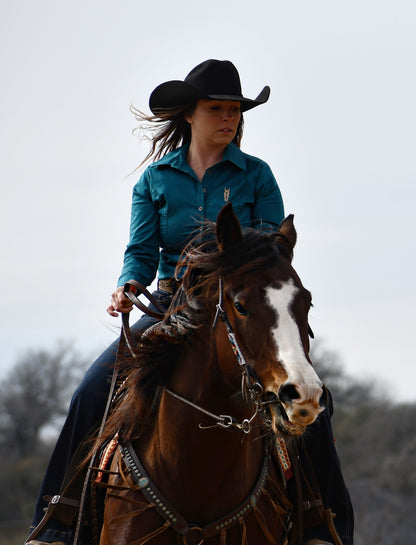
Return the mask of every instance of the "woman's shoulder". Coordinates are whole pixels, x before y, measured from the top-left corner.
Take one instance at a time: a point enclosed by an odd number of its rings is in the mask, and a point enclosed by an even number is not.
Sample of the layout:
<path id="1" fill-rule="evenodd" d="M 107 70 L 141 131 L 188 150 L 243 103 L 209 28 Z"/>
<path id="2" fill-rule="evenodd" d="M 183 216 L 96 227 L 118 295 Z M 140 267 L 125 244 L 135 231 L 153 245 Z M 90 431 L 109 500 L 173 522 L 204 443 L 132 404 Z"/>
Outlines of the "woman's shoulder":
<path id="1" fill-rule="evenodd" d="M 263 169 L 271 171 L 270 167 L 266 161 L 258 157 L 245 152 L 238 147 L 234 144 L 230 144 L 227 149 L 227 158 L 242 168 L 249 171 Z"/>
<path id="2" fill-rule="evenodd" d="M 185 150 L 186 146 L 182 146 L 165 154 L 163 157 L 147 166 L 145 173 L 147 170 L 151 171 L 159 168 L 165 166 L 170 166 L 174 165 L 179 162 L 183 162 L 185 155 L 186 157 Z"/>
<path id="3" fill-rule="evenodd" d="M 246 180 L 248 181 L 255 192 L 262 192 L 275 191 L 276 187 L 278 187 L 276 178 L 269 164 L 264 160 L 256 156 L 244 152 L 236 146 L 231 150 L 234 158 L 230 160 L 238 167 Z"/>
<path id="4" fill-rule="evenodd" d="M 184 170 L 186 162 L 186 154 L 184 149 L 185 145 L 181 147 L 169 152 L 161 158 L 145 167 L 135 185 L 135 188 L 138 189 L 147 187 L 162 183 L 165 184 L 167 179 L 170 179 L 170 172 L 166 171 Z"/>

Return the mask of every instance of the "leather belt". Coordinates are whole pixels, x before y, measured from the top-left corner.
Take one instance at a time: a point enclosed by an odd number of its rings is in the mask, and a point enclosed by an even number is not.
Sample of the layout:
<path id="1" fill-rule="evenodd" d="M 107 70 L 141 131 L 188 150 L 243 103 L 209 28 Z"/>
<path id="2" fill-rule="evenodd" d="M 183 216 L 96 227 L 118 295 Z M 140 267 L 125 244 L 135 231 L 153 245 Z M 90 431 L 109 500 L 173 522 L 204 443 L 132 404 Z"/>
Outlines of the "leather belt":
<path id="1" fill-rule="evenodd" d="M 172 277 L 172 278 L 163 279 L 159 279 L 158 282 L 158 289 L 166 292 L 171 294 L 175 294 L 180 285 L 180 281 L 179 281 Z"/>

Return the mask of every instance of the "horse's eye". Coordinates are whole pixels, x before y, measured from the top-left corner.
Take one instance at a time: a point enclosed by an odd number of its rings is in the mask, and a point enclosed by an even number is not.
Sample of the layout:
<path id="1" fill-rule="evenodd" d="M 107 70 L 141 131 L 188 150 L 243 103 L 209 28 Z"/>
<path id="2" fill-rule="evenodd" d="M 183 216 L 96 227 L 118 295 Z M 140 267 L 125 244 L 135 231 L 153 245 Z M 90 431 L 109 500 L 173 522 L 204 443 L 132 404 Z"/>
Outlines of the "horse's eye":
<path id="1" fill-rule="evenodd" d="M 236 301 L 234 303 L 235 308 L 240 315 L 246 316 L 248 315 L 248 311 L 247 310 L 240 302 Z"/>

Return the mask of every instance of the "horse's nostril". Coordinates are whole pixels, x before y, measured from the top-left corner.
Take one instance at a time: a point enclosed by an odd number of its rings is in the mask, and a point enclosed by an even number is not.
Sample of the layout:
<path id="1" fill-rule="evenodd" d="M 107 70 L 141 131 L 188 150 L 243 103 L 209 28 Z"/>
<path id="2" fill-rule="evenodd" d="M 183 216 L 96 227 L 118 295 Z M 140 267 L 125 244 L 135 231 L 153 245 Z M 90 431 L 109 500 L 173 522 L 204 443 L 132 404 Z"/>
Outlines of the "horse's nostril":
<path id="1" fill-rule="evenodd" d="M 279 398 L 282 403 L 290 403 L 295 399 L 299 398 L 300 396 L 298 391 L 296 387 L 292 384 L 287 384 L 282 386 L 279 392 Z"/>

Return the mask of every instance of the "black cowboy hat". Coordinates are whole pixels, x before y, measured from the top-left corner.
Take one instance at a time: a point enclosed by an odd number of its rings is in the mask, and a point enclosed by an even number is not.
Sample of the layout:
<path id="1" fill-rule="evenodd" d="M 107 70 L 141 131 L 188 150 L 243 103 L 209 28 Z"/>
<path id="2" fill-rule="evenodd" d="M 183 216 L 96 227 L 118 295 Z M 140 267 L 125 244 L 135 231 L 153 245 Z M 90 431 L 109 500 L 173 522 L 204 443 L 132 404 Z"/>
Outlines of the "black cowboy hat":
<path id="1" fill-rule="evenodd" d="M 165 82 L 156 87 L 150 96 L 149 105 L 152 112 L 157 115 L 158 111 L 180 106 L 198 99 L 231 100 L 241 102 L 241 111 L 246 111 L 267 101 L 270 94 L 270 89 L 267 85 L 255 99 L 245 98 L 242 94 L 239 75 L 235 66 L 228 60 L 223 61 L 210 59 L 196 66 L 186 77 L 184 81 L 176 80 Z"/>

